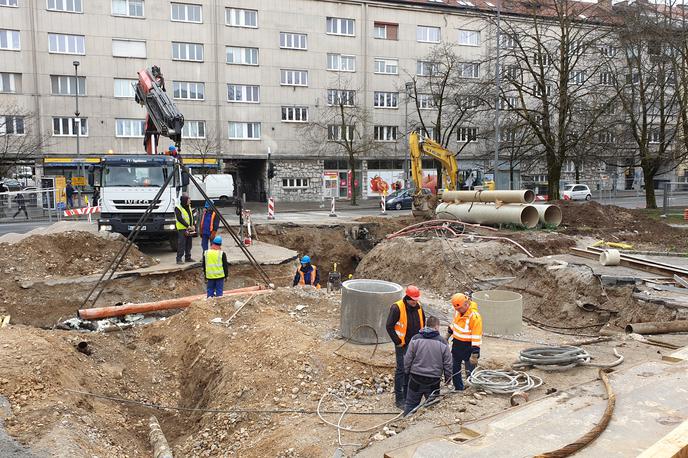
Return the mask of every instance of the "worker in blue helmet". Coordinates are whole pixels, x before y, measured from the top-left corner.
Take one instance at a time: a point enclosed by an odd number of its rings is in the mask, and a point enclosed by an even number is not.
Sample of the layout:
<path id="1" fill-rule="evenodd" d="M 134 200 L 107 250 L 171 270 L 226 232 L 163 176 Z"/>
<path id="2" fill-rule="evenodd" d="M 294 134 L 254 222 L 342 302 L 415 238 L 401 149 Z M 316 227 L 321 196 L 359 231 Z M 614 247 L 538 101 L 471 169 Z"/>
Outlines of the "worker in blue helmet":
<path id="1" fill-rule="evenodd" d="M 298 285 L 302 286 L 309 285 L 319 289 L 321 287 L 320 282 L 319 273 L 316 266 L 311 264 L 310 256 L 306 255 L 301 258 L 301 265 L 295 275 L 293 282 L 293 287 Z"/>
<path id="2" fill-rule="evenodd" d="M 223 296 L 224 283 L 228 275 L 228 264 L 226 255 L 222 250 L 222 236 L 215 236 L 212 240 L 209 249 L 204 252 L 202 265 L 207 283 L 207 297 L 219 297 Z"/>
<path id="3" fill-rule="evenodd" d="M 211 208 L 210 201 L 206 201 L 202 214 L 199 220 L 199 231 L 201 238 L 202 251 L 207 251 L 209 246 L 209 242 L 215 238 L 220 224 L 220 220 L 216 211 Z"/>
<path id="4" fill-rule="evenodd" d="M 168 149 L 167 155 L 175 157 L 177 157 L 178 153 L 178 151 L 175 145 L 170 145 Z"/>

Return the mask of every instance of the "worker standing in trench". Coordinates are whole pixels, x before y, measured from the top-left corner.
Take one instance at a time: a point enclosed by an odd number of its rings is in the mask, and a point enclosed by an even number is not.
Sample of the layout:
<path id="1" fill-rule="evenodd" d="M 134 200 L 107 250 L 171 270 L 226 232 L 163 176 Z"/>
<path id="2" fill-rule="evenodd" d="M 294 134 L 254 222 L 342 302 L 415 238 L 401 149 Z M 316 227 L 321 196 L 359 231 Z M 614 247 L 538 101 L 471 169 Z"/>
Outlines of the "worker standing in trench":
<path id="1" fill-rule="evenodd" d="M 207 283 L 207 297 L 222 297 L 225 279 L 228 277 L 228 262 L 225 254 L 222 250 L 222 237 L 216 236 L 211 242 L 210 249 L 205 251 L 203 255 L 202 265 Z"/>
<path id="2" fill-rule="evenodd" d="M 319 274 L 317 267 L 311 264 L 310 256 L 306 255 L 300 260 L 301 265 L 294 276 L 293 285 L 294 287 L 298 285 L 301 286 L 309 285 L 319 289 L 321 288 Z"/>
<path id="3" fill-rule="evenodd" d="M 462 362 L 465 364 L 466 376 L 467 378 L 478 363 L 478 359 L 480 355 L 480 349 L 482 341 L 482 318 L 478 311 L 477 303 L 471 300 L 469 296 L 465 294 L 457 293 L 451 297 L 451 303 L 455 311 L 452 323 L 449 327 L 447 339 L 453 338 L 452 350 L 453 364 L 453 382 L 455 390 L 460 391 L 464 390 L 464 384 L 461 376 Z"/>
<path id="4" fill-rule="evenodd" d="M 424 312 L 420 304 L 420 291 L 415 285 L 409 285 L 406 289 L 404 297 L 391 306 L 387 320 L 386 327 L 388 334 L 395 345 L 396 364 L 394 381 L 395 401 L 395 405 L 400 409 L 404 410 L 405 404 L 408 381 L 404 368 L 404 358 L 410 341 L 425 325 L 425 321 Z"/>

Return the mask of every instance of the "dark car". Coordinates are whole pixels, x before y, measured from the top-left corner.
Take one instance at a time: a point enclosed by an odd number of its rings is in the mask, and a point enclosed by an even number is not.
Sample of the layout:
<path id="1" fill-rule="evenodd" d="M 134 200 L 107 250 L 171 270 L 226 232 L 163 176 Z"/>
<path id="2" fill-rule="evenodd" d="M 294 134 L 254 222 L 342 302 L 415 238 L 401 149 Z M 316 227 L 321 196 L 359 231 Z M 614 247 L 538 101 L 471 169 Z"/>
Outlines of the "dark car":
<path id="1" fill-rule="evenodd" d="M 401 210 L 402 209 L 412 209 L 412 197 L 416 191 L 415 187 L 409 189 L 404 189 L 396 191 L 392 193 L 387 197 L 386 202 L 386 208 L 389 209 Z M 424 187 L 421 192 L 425 195 L 430 195 L 432 194 L 430 190 Z"/>

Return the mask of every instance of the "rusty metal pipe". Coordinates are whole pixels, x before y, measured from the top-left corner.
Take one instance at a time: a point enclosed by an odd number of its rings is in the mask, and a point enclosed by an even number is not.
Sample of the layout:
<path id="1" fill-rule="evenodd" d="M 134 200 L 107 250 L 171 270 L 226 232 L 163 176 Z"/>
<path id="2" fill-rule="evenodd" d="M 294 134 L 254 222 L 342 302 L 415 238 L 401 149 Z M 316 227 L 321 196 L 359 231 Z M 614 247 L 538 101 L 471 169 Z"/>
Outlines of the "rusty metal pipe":
<path id="1" fill-rule="evenodd" d="M 659 322 L 631 323 L 627 325 L 625 329 L 627 333 L 646 334 L 661 334 L 679 332 L 688 332 L 688 320 L 676 320 L 678 321 Z"/>
<path id="2" fill-rule="evenodd" d="M 131 314 L 188 307 L 192 302 L 205 298 L 206 294 L 197 295 L 154 302 L 95 308 L 86 309 L 82 309 L 77 312 L 77 316 L 81 319 L 86 320 L 94 320 Z M 226 291 L 223 296 L 231 296 L 249 293 L 268 292 L 263 286 L 252 286 Z"/>

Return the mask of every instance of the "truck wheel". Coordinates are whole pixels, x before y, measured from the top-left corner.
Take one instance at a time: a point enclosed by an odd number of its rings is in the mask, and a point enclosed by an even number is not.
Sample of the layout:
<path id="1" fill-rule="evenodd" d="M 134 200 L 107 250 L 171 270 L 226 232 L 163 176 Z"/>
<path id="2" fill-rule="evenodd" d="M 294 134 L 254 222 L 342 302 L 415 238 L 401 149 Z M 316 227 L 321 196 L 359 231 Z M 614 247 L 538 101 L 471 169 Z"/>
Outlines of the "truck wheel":
<path id="1" fill-rule="evenodd" d="M 221 201 L 226 202 L 230 200 L 228 196 L 220 196 L 219 199 Z"/>
<path id="2" fill-rule="evenodd" d="M 171 234 L 169 238 L 169 242 L 171 251 L 176 253 L 178 248 L 177 238 L 177 234 L 175 233 L 173 234 Z"/>

